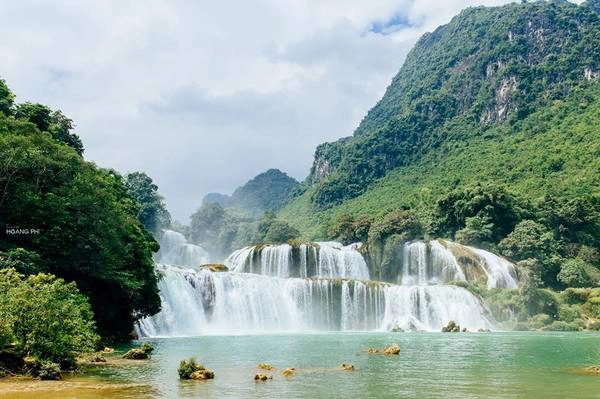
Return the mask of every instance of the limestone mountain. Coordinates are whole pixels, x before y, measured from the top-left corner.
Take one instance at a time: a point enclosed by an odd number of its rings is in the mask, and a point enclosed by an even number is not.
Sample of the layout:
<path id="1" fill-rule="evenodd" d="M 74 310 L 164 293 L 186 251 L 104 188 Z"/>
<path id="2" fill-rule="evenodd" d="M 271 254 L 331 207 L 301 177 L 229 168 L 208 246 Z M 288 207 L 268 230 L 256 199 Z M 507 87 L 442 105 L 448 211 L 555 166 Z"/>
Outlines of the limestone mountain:
<path id="1" fill-rule="evenodd" d="M 446 24 L 420 38 L 381 99 L 366 115 L 352 136 L 318 146 L 309 178 L 303 185 L 304 193 L 283 209 L 280 214 L 309 235 L 320 235 L 312 225 L 325 223 L 333 215 L 345 211 L 379 216 L 393 208 L 413 206 L 418 197 L 430 196 L 432 201 L 444 190 L 473 182 L 493 182 L 508 185 L 524 199 L 531 200 L 553 190 L 565 195 L 572 193 L 598 194 L 599 117 L 600 33 L 599 0 L 592 0 L 579 5 L 563 1 L 540 1 L 494 7 L 467 8 Z"/>

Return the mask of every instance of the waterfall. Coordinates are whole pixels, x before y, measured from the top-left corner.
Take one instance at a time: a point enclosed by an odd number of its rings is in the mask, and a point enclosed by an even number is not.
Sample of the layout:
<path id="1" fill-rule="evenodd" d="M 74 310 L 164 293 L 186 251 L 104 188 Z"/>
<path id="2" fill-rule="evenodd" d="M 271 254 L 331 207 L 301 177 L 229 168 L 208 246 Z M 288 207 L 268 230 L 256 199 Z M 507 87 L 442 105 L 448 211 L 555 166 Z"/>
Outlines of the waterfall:
<path id="1" fill-rule="evenodd" d="M 161 263 L 173 265 L 186 266 L 196 266 L 209 261 L 209 254 L 201 247 L 187 242 L 186 238 L 180 233 L 170 230 L 162 230 L 162 233 L 160 237 L 160 250 L 156 253 L 155 258 L 157 263 Z"/>
<path id="2" fill-rule="evenodd" d="M 293 246 L 268 244 L 243 248 L 232 253 L 225 262 L 231 271 L 222 272 L 186 267 L 198 264 L 198 258 L 185 258 L 192 253 L 196 256 L 205 254 L 200 247 L 190 248 L 176 232 L 165 233 L 162 238 L 166 241 L 157 257 L 163 264 L 157 264 L 162 309 L 159 314 L 137 321 L 136 330 L 140 336 L 169 336 L 215 334 L 239 334 L 318 331 L 382 331 L 394 329 L 438 331 L 451 320 L 470 330 L 493 327 L 488 312 L 480 299 L 464 288 L 447 284 L 452 281 L 481 281 L 489 288 L 516 288 L 517 282 L 514 266 L 508 261 L 489 252 L 442 240 L 426 242 L 416 241 L 402 244 L 398 280 L 393 282 L 370 281 L 368 268 L 358 244 L 346 246 L 333 242 L 305 243 Z"/>
<path id="3" fill-rule="evenodd" d="M 243 248 L 232 253 L 225 261 L 230 270 L 242 273 L 251 273 L 282 278 L 297 277 L 305 278 L 310 277 L 343 278 L 369 280 L 369 274 L 368 267 L 363 257 L 358 250 L 357 245 L 344 246 L 336 242 L 317 242 L 315 243 L 304 243 L 295 248 L 287 244 L 274 245 L 270 244 Z"/>

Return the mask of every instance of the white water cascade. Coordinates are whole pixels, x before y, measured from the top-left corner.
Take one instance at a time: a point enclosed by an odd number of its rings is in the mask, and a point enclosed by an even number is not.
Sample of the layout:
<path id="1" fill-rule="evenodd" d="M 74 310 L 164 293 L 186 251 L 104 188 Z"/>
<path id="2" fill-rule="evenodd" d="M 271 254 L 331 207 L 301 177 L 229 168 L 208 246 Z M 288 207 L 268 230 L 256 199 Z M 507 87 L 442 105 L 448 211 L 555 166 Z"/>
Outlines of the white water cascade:
<path id="1" fill-rule="evenodd" d="M 160 238 L 160 250 L 156 253 L 155 258 L 157 263 L 172 265 L 193 267 L 208 262 L 209 258 L 208 253 L 200 246 L 188 243 L 184 235 L 180 233 L 170 230 L 162 230 Z"/>
<path id="2" fill-rule="evenodd" d="M 464 288 L 446 284 L 451 281 L 469 281 L 471 275 L 485 276 L 487 287 L 511 287 L 517 284 L 512 264 L 487 252 L 444 241 L 431 241 L 430 243 L 414 242 L 404 244 L 398 281 L 390 282 L 370 281 L 368 267 L 358 245 L 344 246 L 333 242 L 307 243 L 293 247 L 289 245 L 264 245 L 244 248 L 233 253 L 226 262 L 230 272 L 215 272 L 165 264 L 157 265 L 162 308 L 160 314 L 138 321 L 136 328 L 139 336 L 166 336 L 321 331 L 351 331 L 390 330 L 397 327 L 407 330 L 438 331 L 451 320 L 470 330 L 493 327 L 489 315 L 480 299 Z M 467 263 L 463 262 L 464 250 L 473 255 Z M 470 268 L 484 269 L 479 275 Z"/>

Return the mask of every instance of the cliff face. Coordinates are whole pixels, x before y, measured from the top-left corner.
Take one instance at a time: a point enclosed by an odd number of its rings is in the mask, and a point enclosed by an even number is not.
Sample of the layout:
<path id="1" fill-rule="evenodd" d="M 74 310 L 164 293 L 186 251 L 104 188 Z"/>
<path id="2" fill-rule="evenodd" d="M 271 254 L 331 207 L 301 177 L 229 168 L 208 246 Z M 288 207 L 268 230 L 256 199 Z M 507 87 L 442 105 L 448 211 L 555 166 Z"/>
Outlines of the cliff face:
<path id="1" fill-rule="evenodd" d="M 600 37 L 599 0 L 592 0 L 579 6 L 565 1 L 536 2 L 489 8 L 479 7 L 466 9 L 449 23 L 422 37 L 409 54 L 405 63 L 391 83 L 382 99 L 367 114 L 352 137 L 318 146 L 308 182 L 316 188 L 312 201 L 319 209 L 341 203 L 362 193 L 375 181 L 393 169 L 406 165 L 447 142 L 464 140 L 466 136 L 481 135 L 491 126 L 504 123 L 513 124 L 540 108 L 565 97 L 577 87 L 597 79 L 600 74 Z"/>

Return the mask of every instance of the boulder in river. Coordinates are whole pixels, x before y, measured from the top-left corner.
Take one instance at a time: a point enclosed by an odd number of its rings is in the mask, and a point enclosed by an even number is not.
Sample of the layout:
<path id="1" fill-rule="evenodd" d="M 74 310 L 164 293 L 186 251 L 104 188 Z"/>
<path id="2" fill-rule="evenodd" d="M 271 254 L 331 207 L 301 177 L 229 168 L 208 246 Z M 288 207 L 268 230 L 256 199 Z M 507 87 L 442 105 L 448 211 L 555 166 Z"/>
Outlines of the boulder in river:
<path id="1" fill-rule="evenodd" d="M 147 353 L 143 350 L 139 348 L 134 348 L 125 353 L 122 357 L 125 359 L 136 360 L 141 360 L 148 359 L 149 357 L 148 353 Z"/>
<path id="2" fill-rule="evenodd" d="M 354 371 L 354 365 L 350 364 L 342 363 L 340 366 L 341 369 L 345 371 Z"/>
<path id="3" fill-rule="evenodd" d="M 600 376 L 600 365 L 595 365 L 597 366 L 592 366 L 586 367 L 582 369 L 581 370 L 582 373 L 587 374 L 593 375 Z"/>
<path id="4" fill-rule="evenodd" d="M 269 370 L 269 371 L 272 370 L 276 369 L 270 364 L 268 363 L 259 363 L 257 366 L 258 369 Z"/>
<path id="5" fill-rule="evenodd" d="M 105 347 L 102 352 L 105 353 L 112 353 L 114 352 L 114 348 L 109 347 Z"/>
<path id="6" fill-rule="evenodd" d="M 460 332 L 461 330 L 460 326 L 453 321 L 452 320 L 448 322 L 447 326 L 446 326 L 442 328 L 442 332 Z"/>
<path id="7" fill-rule="evenodd" d="M 272 375 L 268 375 L 260 373 L 258 373 L 254 376 L 254 380 L 258 382 L 259 381 L 266 381 L 270 379 L 272 379 Z"/>
<path id="8" fill-rule="evenodd" d="M 204 367 L 203 365 L 198 363 L 193 357 L 188 360 L 182 360 L 178 368 L 178 372 L 180 379 L 190 379 L 199 380 L 214 379 L 214 372 Z"/>
<path id="9" fill-rule="evenodd" d="M 400 348 L 398 344 L 394 343 L 388 347 L 384 348 L 383 353 L 387 355 L 399 355 L 400 351 Z"/>

